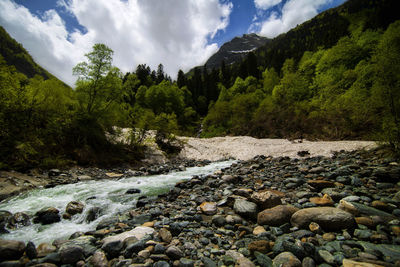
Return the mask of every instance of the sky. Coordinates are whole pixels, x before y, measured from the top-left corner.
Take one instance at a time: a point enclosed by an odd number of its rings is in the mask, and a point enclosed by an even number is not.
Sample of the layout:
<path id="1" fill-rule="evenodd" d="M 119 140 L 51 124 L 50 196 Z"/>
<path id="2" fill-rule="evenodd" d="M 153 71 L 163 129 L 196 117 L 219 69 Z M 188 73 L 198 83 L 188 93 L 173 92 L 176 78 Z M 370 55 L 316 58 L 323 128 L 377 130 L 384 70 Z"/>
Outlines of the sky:
<path id="1" fill-rule="evenodd" d="M 165 71 L 174 79 L 179 69 L 186 72 L 195 66 L 203 65 L 211 55 L 217 52 L 221 45 L 237 36 L 250 33 L 254 33 L 271 38 L 287 31 L 325 10 L 342 4 L 345 0 L 0 0 L 0 25 L 30 53 L 36 62 L 69 85 L 74 86 L 77 77 L 72 75 L 72 67 L 85 60 L 85 54 L 90 52 L 95 43 L 104 43 L 114 51 L 113 64 L 123 72 L 134 71 L 138 64 L 146 64 L 156 70 L 158 65 L 162 63 Z"/>

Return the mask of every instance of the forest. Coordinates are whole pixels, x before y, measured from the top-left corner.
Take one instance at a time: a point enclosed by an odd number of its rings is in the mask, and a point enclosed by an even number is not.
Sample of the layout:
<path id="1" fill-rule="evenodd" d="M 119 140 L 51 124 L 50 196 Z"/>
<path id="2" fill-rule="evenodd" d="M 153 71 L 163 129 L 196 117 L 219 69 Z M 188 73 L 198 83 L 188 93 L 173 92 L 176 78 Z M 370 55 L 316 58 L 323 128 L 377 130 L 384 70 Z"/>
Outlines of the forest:
<path id="1" fill-rule="evenodd" d="M 400 22 L 394 11 L 390 11 L 391 1 L 369 1 L 365 6 L 361 0 L 350 0 L 341 6 L 322 13 L 313 19 L 278 37 L 256 51 L 240 62 L 209 71 L 206 66 L 195 68 L 193 72 L 186 74 L 180 70 L 174 82 L 165 72 L 161 63 L 155 71 L 143 63 L 133 71 L 124 74 L 112 64 L 113 51 L 104 44 L 96 44 L 86 55 L 86 61 L 77 64 L 72 71 L 78 77 L 74 90 L 34 63 L 28 53 L 1 28 L 0 83 L 0 169 L 28 169 L 33 167 L 48 168 L 77 164 L 116 164 L 124 162 L 133 162 L 143 157 L 143 141 L 147 130 L 157 130 L 157 144 L 169 152 L 175 152 L 168 144 L 178 135 L 209 137 L 228 135 L 247 135 L 258 137 L 321 140 L 363 139 L 380 141 L 389 145 L 397 154 L 400 150 Z M 130 135 L 128 144 L 119 142 L 111 137 L 121 128 L 137 129 Z"/>

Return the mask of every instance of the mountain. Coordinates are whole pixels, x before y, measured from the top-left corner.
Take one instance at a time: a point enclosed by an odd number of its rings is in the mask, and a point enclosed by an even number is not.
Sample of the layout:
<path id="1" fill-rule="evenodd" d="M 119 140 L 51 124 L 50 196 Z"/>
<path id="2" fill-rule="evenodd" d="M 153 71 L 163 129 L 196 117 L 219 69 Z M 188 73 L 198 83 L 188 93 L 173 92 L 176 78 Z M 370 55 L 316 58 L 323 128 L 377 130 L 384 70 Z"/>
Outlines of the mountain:
<path id="1" fill-rule="evenodd" d="M 31 78 L 36 75 L 42 76 L 45 79 L 55 78 L 54 76 L 35 62 L 29 53 L 25 50 L 23 46 L 11 37 L 4 28 L 0 26 L 0 54 L 5 60 L 7 64 L 11 66 L 15 66 L 18 72 L 22 73 L 29 78 Z"/>
<path id="2" fill-rule="evenodd" d="M 236 37 L 230 41 L 222 45 L 218 52 L 209 58 L 206 63 L 207 69 L 219 68 L 223 61 L 228 65 L 240 61 L 245 58 L 248 53 L 254 51 L 259 48 L 270 42 L 270 39 L 258 35 L 254 33 L 250 34 L 245 34 L 241 37 Z"/>

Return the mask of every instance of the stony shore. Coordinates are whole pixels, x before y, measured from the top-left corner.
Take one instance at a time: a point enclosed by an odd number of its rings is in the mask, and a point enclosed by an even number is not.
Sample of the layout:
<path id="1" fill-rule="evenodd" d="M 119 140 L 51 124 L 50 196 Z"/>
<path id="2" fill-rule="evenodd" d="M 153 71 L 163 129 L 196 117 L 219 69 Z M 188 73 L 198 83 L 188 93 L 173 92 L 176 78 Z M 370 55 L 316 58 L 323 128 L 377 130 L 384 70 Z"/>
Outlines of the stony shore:
<path id="1" fill-rule="evenodd" d="M 110 220 L 99 223 L 95 231 L 73 234 L 69 240 L 56 240 L 51 244 L 37 244 L 0 240 L 0 266 L 158 266 L 181 266 L 185 267 L 198 266 L 342 266 L 400 266 L 400 195 L 399 191 L 400 165 L 393 159 L 383 157 L 378 150 L 334 153 L 332 157 L 308 157 L 304 150 L 298 158 L 258 156 L 249 160 L 239 162 L 228 168 L 207 176 L 195 177 L 185 182 L 178 183 L 169 193 L 153 198 L 140 198 L 136 207 Z"/>

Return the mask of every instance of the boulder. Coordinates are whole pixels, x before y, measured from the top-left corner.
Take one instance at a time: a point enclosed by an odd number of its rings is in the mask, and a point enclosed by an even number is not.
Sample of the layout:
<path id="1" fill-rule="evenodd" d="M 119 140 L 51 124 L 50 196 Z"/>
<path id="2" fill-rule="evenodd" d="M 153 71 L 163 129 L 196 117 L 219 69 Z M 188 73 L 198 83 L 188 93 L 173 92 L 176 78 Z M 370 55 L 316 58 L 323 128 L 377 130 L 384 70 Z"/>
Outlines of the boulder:
<path id="1" fill-rule="evenodd" d="M 25 213 L 21 212 L 17 212 L 9 218 L 8 224 L 8 228 L 12 228 L 11 229 L 27 226 L 28 226 L 31 224 L 29 216 Z"/>
<path id="2" fill-rule="evenodd" d="M 251 200 L 255 202 L 261 210 L 268 209 L 282 204 L 281 199 L 281 197 L 269 191 L 262 191 L 260 192 L 254 192 L 251 196 Z"/>
<path id="3" fill-rule="evenodd" d="M 0 262 L 4 261 L 13 260 L 18 260 L 23 254 L 25 250 L 25 245 L 22 241 L 8 240 L 0 239 Z"/>
<path id="4" fill-rule="evenodd" d="M 292 225 L 302 228 L 307 228 L 312 221 L 318 224 L 326 231 L 335 231 L 353 227 L 355 223 L 354 216 L 346 211 L 341 210 L 337 208 L 329 207 L 314 207 L 312 208 L 308 208 L 302 209 L 296 212 L 292 215 L 291 220 Z"/>
<path id="5" fill-rule="evenodd" d="M 314 197 L 310 198 L 310 202 L 315 204 L 319 206 L 333 206 L 334 204 L 334 203 L 332 199 L 328 194 L 324 194 L 324 196 L 322 197 Z"/>
<path id="6" fill-rule="evenodd" d="M 35 222 L 33 223 L 40 223 L 45 225 L 47 224 L 51 224 L 57 222 L 59 222 L 61 219 L 59 214 L 59 210 L 53 207 L 46 207 L 37 212 L 36 213 L 33 221 Z"/>
<path id="7" fill-rule="evenodd" d="M 234 205 L 233 208 L 236 213 L 244 217 L 255 218 L 257 214 L 257 204 L 248 201 L 243 199 L 235 199 Z"/>
<path id="8" fill-rule="evenodd" d="M 84 208 L 84 204 L 80 202 L 74 201 L 72 201 L 68 203 L 66 207 L 66 213 L 73 215 L 77 214 L 82 213 L 82 212 Z"/>
<path id="9" fill-rule="evenodd" d="M 291 216 L 296 212 L 298 211 L 298 208 L 294 207 L 290 205 L 279 205 L 270 209 L 267 209 L 259 213 L 258 214 L 257 219 L 257 223 L 260 225 L 279 226 L 290 221 Z"/>

